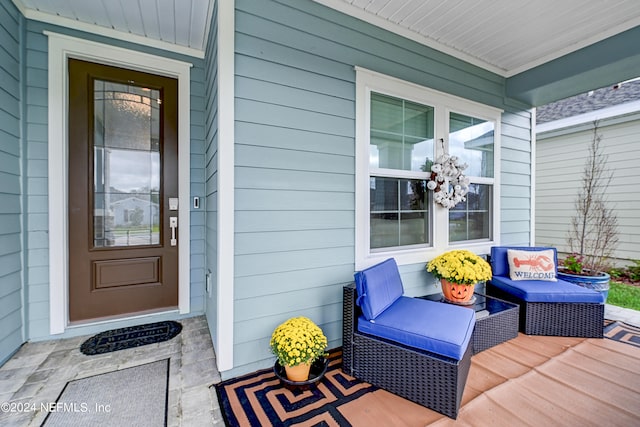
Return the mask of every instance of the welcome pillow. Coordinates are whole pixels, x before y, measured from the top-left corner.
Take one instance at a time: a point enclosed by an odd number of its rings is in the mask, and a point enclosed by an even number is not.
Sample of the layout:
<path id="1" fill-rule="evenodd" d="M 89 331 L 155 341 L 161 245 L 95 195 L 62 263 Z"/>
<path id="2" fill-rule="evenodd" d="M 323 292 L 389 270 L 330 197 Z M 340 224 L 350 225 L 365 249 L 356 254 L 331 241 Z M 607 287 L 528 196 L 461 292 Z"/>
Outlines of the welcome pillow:
<path id="1" fill-rule="evenodd" d="M 535 251 L 527 250 L 522 250 L 508 249 L 507 254 L 510 277 L 513 281 L 526 280 L 557 281 L 556 274 L 555 255 L 553 249 Z"/>

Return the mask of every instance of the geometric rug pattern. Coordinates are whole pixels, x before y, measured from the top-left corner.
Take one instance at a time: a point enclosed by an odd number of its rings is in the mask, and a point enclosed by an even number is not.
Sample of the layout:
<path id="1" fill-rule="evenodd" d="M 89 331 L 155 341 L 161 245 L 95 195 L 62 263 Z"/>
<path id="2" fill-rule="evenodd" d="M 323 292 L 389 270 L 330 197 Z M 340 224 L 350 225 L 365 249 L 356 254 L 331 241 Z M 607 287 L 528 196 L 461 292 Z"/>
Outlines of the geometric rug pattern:
<path id="1" fill-rule="evenodd" d="M 605 327 L 604 332 L 605 337 L 611 339 L 629 344 L 640 348 L 640 328 L 620 322 L 613 322 Z"/>
<path id="2" fill-rule="evenodd" d="M 282 386 L 281 382 L 272 370 L 266 370 L 225 381 L 216 385 L 216 390 L 226 424 L 230 426 L 255 426 L 278 425 L 287 426 L 299 424 L 310 425 L 344 425 L 350 425 L 337 408 L 344 404 L 358 399 L 363 395 L 379 389 L 347 375 L 341 369 L 341 350 L 332 350 L 327 358 L 329 362 L 325 376 L 316 385 L 304 390 L 290 390 Z"/>

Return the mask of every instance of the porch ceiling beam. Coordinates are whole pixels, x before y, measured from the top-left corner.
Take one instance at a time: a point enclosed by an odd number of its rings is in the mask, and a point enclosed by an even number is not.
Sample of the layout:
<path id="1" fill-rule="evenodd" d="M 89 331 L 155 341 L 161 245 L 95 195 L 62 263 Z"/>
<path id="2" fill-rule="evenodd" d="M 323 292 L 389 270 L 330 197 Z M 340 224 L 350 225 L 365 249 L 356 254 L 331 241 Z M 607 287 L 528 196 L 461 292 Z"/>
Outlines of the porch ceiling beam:
<path id="1" fill-rule="evenodd" d="M 589 46 L 511 77 L 506 80 L 506 93 L 507 97 L 522 101 L 532 106 L 539 106 L 585 92 L 617 83 L 640 76 L 640 26 L 638 26 Z"/>

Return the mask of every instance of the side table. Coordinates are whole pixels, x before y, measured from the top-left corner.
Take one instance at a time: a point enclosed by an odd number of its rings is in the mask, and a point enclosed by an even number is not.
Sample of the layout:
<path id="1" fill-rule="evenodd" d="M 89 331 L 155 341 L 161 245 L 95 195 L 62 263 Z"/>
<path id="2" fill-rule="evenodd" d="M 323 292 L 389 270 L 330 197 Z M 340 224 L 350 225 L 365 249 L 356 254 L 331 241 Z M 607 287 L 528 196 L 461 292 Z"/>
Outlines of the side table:
<path id="1" fill-rule="evenodd" d="M 477 294 L 477 301 L 475 307 L 481 310 L 476 310 L 477 318 L 472 338 L 474 354 L 514 338 L 518 337 L 519 313 L 519 305 L 482 294 Z"/>

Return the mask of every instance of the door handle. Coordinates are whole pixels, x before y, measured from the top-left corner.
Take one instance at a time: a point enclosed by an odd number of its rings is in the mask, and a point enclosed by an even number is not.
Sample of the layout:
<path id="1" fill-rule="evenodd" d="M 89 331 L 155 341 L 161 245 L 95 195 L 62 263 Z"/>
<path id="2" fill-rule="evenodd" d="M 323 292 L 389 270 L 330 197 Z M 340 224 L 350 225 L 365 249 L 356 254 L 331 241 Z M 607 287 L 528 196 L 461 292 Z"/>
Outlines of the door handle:
<path id="1" fill-rule="evenodd" d="M 171 239 L 170 244 L 171 246 L 175 246 L 177 245 L 176 232 L 178 225 L 178 218 L 176 217 L 171 217 L 169 218 L 170 222 L 169 225 L 171 229 Z"/>

